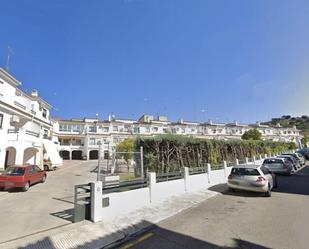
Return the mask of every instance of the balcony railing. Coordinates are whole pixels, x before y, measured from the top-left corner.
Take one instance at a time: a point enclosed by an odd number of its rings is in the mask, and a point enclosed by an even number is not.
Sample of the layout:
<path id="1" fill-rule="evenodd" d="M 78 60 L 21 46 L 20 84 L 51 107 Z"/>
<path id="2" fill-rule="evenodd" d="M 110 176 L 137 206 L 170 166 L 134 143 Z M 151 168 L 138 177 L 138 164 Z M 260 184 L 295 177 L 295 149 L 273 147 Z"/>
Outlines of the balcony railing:
<path id="1" fill-rule="evenodd" d="M 36 137 L 39 137 L 40 135 L 40 134 L 32 131 L 26 130 L 25 134 Z"/>

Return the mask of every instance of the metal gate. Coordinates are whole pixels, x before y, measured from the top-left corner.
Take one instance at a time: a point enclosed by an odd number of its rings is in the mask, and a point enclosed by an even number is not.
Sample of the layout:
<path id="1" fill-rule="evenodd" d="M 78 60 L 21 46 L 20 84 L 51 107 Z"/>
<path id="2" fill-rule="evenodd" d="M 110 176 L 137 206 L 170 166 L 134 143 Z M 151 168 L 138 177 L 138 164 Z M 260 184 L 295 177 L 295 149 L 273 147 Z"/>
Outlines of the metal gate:
<path id="1" fill-rule="evenodd" d="M 89 184 L 87 184 L 75 185 L 74 190 L 74 223 L 79 222 L 85 220 L 91 220 L 91 189 L 92 191 L 90 182 Z"/>

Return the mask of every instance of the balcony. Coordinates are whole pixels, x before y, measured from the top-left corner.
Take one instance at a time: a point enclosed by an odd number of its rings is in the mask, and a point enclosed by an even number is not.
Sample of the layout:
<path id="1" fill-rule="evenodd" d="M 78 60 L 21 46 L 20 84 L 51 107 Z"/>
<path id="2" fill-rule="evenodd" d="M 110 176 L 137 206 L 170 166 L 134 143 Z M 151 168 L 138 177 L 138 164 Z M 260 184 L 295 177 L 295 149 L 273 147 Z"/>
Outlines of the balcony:
<path id="1" fill-rule="evenodd" d="M 12 129 L 8 129 L 8 140 L 11 141 L 24 141 L 33 142 L 35 143 L 40 141 L 40 133 L 34 132 L 35 131 L 26 130 Z"/>

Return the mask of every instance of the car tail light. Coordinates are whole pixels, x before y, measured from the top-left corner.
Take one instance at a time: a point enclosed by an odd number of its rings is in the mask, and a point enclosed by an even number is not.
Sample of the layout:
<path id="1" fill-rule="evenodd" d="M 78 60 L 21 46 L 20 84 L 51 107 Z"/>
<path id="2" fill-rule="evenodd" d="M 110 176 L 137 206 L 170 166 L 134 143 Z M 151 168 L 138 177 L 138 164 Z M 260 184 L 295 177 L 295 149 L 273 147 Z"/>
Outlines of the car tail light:
<path id="1" fill-rule="evenodd" d="M 257 182 L 262 182 L 267 180 L 263 177 L 261 176 L 259 176 L 256 181 Z"/>

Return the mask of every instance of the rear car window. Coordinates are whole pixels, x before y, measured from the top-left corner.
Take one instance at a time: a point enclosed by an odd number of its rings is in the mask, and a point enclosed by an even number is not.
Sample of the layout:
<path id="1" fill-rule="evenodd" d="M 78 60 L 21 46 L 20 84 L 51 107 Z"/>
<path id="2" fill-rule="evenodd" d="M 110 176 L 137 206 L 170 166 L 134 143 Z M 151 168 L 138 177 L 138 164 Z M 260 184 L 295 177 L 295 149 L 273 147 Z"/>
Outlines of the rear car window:
<path id="1" fill-rule="evenodd" d="M 18 176 L 24 175 L 24 173 L 25 169 L 20 167 L 10 167 L 5 171 L 5 175 Z"/>
<path id="2" fill-rule="evenodd" d="M 283 163 L 282 160 L 278 159 L 265 159 L 263 164 L 276 164 Z"/>
<path id="3" fill-rule="evenodd" d="M 257 169 L 249 168 L 233 168 L 231 172 L 232 175 L 249 175 L 256 176 L 260 175 L 259 171 Z"/>

